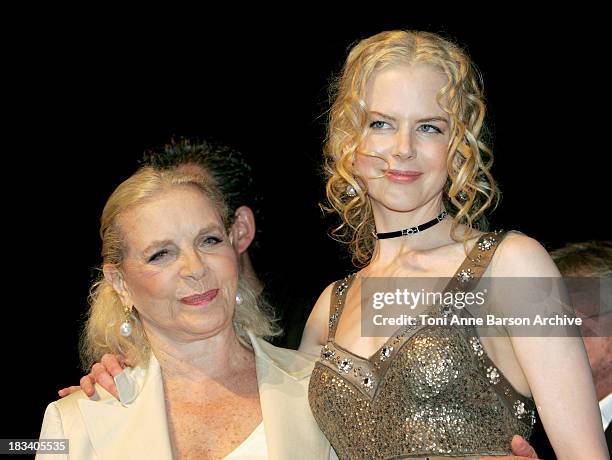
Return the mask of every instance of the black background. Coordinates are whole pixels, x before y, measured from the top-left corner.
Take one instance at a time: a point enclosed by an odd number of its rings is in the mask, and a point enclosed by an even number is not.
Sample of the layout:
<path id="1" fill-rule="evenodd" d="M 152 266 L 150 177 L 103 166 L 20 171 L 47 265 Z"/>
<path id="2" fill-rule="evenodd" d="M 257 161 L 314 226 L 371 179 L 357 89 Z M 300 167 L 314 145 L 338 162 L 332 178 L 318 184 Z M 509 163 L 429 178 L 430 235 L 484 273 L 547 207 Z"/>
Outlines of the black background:
<path id="1" fill-rule="evenodd" d="M 363 10 L 358 21 L 341 15 L 332 19 L 322 12 L 311 19 L 304 11 L 240 11 L 257 18 L 246 24 L 224 15 L 187 12 L 167 14 L 161 9 L 156 19 L 87 13 L 77 21 L 46 22 L 39 17 L 6 41 L 11 83 L 5 86 L 5 99 L 10 101 L 10 144 L 5 150 L 3 223 L 5 250 L 5 307 L 3 392 L 9 414 L 15 414 L 15 422 L 2 427 L 1 437 L 37 437 L 45 405 L 56 398 L 56 389 L 79 382 L 77 340 L 90 282 L 99 259 L 98 219 L 105 201 L 114 188 L 135 170 L 143 149 L 165 142 L 172 135 L 211 137 L 233 144 L 248 155 L 265 198 L 262 272 L 284 277 L 304 297 L 314 299 L 328 283 L 343 276 L 350 267 L 345 251 L 325 234 L 333 221 L 323 218 L 317 204 L 323 198 L 323 184 L 319 173 L 329 78 L 338 71 L 350 45 L 356 40 L 392 28 L 422 29 L 441 33 L 465 45 L 484 76 L 490 123 L 494 126 L 495 175 L 503 191 L 503 202 L 494 214 L 492 227 L 521 230 L 551 249 L 571 241 L 611 238 L 604 219 L 608 206 L 609 119 L 603 99 L 609 88 L 603 69 L 603 33 L 595 21 L 566 13 L 562 18 L 517 11 L 500 11 L 483 18 L 413 14 L 416 4 L 380 17 Z"/>

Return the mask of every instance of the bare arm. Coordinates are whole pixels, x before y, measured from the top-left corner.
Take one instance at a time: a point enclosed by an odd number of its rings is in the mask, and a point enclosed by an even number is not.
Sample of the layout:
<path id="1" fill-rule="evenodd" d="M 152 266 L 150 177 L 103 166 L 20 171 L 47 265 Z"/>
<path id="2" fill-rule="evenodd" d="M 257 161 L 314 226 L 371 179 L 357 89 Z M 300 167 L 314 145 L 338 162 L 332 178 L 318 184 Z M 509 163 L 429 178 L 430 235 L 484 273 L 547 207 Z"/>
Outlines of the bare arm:
<path id="1" fill-rule="evenodd" d="M 329 311 L 332 291 L 334 282 L 325 289 L 319 297 L 312 310 L 305 326 L 299 350 L 312 355 L 319 355 L 321 348 L 327 341 L 328 329 Z"/>
<path id="2" fill-rule="evenodd" d="M 580 337 L 511 337 L 511 342 L 517 360 L 530 387 L 546 432 L 559 459 L 609 459 L 601 423 L 596 396 L 587 355 Z M 495 257 L 497 260 L 492 269 L 492 276 L 499 277 L 545 277 L 555 278 L 561 276 L 545 249 L 536 241 L 523 235 L 508 235 Z"/>

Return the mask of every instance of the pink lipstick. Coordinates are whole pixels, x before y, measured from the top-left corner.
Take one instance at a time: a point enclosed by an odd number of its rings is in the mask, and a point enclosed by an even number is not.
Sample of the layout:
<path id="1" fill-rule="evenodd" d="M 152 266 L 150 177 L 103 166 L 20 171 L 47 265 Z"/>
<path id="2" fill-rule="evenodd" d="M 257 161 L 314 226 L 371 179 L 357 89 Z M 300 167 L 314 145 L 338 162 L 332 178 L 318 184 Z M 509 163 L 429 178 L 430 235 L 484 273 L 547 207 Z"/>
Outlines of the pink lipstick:
<path id="1" fill-rule="evenodd" d="M 187 305 L 197 306 L 202 305 L 209 303 L 217 296 L 219 289 L 212 289 L 203 293 L 191 295 L 180 299 L 181 302 Z"/>
<path id="2" fill-rule="evenodd" d="M 419 178 L 423 173 L 418 171 L 389 169 L 385 174 L 388 179 L 395 182 L 404 183 L 409 183 L 413 182 Z"/>

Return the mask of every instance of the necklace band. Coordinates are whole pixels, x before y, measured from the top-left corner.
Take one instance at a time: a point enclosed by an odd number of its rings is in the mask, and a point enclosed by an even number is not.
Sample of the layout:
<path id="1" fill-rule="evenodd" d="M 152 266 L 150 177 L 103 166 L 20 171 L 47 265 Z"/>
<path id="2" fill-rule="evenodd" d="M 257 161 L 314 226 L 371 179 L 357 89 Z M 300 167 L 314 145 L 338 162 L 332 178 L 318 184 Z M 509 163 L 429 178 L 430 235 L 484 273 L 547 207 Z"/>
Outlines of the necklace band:
<path id="1" fill-rule="evenodd" d="M 403 236 L 416 234 L 429 228 L 435 225 L 444 219 L 447 215 L 447 211 L 442 211 L 440 214 L 431 220 L 419 225 L 412 227 L 396 231 L 379 233 L 375 233 L 376 238 L 380 240 L 383 239 L 388 239 Z"/>

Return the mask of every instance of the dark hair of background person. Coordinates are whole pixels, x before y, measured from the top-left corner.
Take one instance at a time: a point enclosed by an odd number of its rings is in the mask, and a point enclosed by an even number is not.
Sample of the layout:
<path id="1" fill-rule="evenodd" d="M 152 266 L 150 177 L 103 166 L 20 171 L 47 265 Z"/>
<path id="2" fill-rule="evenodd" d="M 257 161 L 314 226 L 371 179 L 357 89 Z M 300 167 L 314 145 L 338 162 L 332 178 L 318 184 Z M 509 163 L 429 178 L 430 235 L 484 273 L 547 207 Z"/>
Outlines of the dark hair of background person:
<path id="1" fill-rule="evenodd" d="M 261 248 L 260 237 L 264 221 L 261 211 L 262 197 L 255 184 L 252 168 L 246 160 L 245 155 L 235 148 L 214 140 L 192 139 L 180 137 L 172 139 L 162 147 L 146 149 L 139 163 L 144 166 L 151 166 L 158 169 L 168 169 L 187 164 L 199 165 L 207 171 L 224 198 L 229 208 L 229 212 L 232 219 L 237 208 L 241 206 L 248 206 L 253 211 L 256 222 L 256 235 L 248 250 L 253 264 L 257 266 L 259 254 Z"/>
<path id="2" fill-rule="evenodd" d="M 566 245 L 551 252 L 552 257 L 563 276 L 568 277 L 581 277 L 585 276 L 594 277 L 605 277 L 612 276 L 612 240 L 597 241 L 593 240 L 584 242 L 572 243 Z"/>

